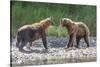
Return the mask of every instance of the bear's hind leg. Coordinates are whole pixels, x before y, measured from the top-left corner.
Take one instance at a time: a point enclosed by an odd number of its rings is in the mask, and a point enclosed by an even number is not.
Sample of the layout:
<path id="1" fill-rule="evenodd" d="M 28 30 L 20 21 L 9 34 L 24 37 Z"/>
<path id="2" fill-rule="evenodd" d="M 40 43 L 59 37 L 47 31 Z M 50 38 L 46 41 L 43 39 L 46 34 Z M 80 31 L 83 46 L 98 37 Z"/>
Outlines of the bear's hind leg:
<path id="1" fill-rule="evenodd" d="M 17 37 L 16 43 L 16 47 L 18 47 L 19 49 L 20 44 L 20 40 L 21 42 L 20 38 Z"/>
<path id="2" fill-rule="evenodd" d="M 23 50 L 23 48 L 26 44 L 27 42 L 22 41 L 20 47 L 19 45 L 19 50 Z"/>
<path id="3" fill-rule="evenodd" d="M 30 49 L 31 49 L 32 45 L 32 41 L 28 43 L 27 48 Z"/>
<path id="4" fill-rule="evenodd" d="M 89 41 L 89 36 L 85 36 L 84 39 L 87 45 L 88 48 L 90 44 Z"/>
<path id="5" fill-rule="evenodd" d="M 79 43 L 81 38 L 77 37 L 76 39 L 77 45 L 74 47 L 78 48 L 79 47 Z"/>

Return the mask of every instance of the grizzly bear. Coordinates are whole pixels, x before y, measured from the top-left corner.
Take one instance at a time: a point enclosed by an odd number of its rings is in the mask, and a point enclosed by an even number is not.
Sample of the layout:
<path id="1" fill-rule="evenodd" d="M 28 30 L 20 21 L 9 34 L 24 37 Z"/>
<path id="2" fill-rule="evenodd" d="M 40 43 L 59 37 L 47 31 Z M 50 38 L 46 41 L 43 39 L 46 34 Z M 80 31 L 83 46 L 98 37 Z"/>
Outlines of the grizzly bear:
<path id="1" fill-rule="evenodd" d="M 20 51 L 21 50 L 22 50 L 24 46 L 28 43 L 29 43 L 29 47 L 33 46 L 32 45 L 32 42 L 40 38 L 42 38 L 43 46 L 44 44 L 45 49 L 48 49 L 47 44 L 47 42 L 45 30 L 51 25 L 52 25 L 53 21 L 52 23 L 52 18 L 50 17 L 48 18 L 47 18 L 43 20 L 38 23 L 31 24 L 29 25 L 25 25 L 18 29 L 17 34 L 16 38 L 17 37 L 16 47 L 18 47 Z"/>
<path id="2" fill-rule="evenodd" d="M 81 37 L 82 39 L 83 37 L 87 45 L 88 48 L 89 46 L 89 37 L 90 33 L 89 29 L 86 24 L 85 24 L 82 22 L 77 22 L 70 20 L 72 19 L 66 18 L 62 18 L 60 24 L 62 27 L 66 27 L 68 31 L 69 35 L 69 41 L 67 47 L 67 48 L 71 47 L 75 47 L 78 48 Z"/>

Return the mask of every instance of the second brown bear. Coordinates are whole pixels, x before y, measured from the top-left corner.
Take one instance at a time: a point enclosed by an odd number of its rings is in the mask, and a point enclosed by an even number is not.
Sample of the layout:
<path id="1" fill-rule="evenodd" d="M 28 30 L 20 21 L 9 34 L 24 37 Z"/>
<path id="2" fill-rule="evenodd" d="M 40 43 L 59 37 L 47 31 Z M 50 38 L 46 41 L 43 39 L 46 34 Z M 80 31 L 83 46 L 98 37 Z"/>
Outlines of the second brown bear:
<path id="1" fill-rule="evenodd" d="M 81 22 L 75 22 L 70 19 L 66 18 L 62 18 L 60 24 L 62 27 L 66 27 L 68 29 L 69 37 L 70 37 L 69 40 L 67 47 L 69 48 L 70 47 L 74 47 L 78 48 L 81 37 L 82 39 L 83 37 L 87 45 L 88 48 L 90 44 L 89 43 L 89 34 L 90 36 L 89 28 L 86 26 L 87 25 Z"/>

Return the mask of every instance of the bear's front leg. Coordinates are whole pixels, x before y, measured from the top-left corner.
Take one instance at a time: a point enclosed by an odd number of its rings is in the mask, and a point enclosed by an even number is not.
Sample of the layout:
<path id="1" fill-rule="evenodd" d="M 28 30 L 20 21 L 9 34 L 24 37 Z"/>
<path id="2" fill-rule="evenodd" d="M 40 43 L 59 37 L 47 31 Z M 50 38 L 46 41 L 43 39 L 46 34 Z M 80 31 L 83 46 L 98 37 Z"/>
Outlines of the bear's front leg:
<path id="1" fill-rule="evenodd" d="M 72 43 L 71 47 L 76 47 L 77 46 L 76 39 L 76 34 L 74 32 L 72 35 Z"/>
<path id="2" fill-rule="evenodd" d="M 70 35 L 69 41 L 67 46 L 68 48 L 71 47 L 76 47 L 77 43 L 76 45 L 76 34 L 74 33 Z"/>
<path id="3" fill-rule="evenodd" d="M 42 37 L 42 41 L 45 48 L 46 49 L 48 49 L 47 44 L 46 34 L 45 31 L 43 31 L 41 37 Z"/>
<path id="4" fill-rule="evenodd" d="M 72 35 L 70 35 L 69 40 L 67 47 L 67 48 L 71 47 L 72 43 Z"/>

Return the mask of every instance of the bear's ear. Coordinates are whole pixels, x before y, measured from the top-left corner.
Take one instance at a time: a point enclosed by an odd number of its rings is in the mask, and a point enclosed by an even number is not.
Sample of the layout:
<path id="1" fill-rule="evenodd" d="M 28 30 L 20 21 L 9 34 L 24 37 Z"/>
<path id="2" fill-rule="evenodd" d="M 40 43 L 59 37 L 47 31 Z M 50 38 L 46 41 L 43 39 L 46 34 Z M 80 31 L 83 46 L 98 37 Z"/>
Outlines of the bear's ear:
<path id="1" fill-rule="evenodd" d="M 47 20 L 51 20 L 52 22 L 53 17 L 51 16 L 47 18 L 49 19 Z"/>
<path id="2" fill-rule="evenodd" d="M 60 20 L 60 24 L 62 21 L 62 17 Z"/>
<path id="3" fill-rule="evenodd" d="M 53 24 L 53 17 L 51 16 L 47 18 L 47 20 L 52 26 Z"/>
<path id="4" fill-rule="evenodd" d="M 62 18 L 60 21 L 61 24 L 65 24 L 66 22 L 65 18 Z"/>
<path id="5" fill-rule="evenodd" d="M 62 18 L 61 21 L 62 22 L 66 22 L 66 18 Z"/>

